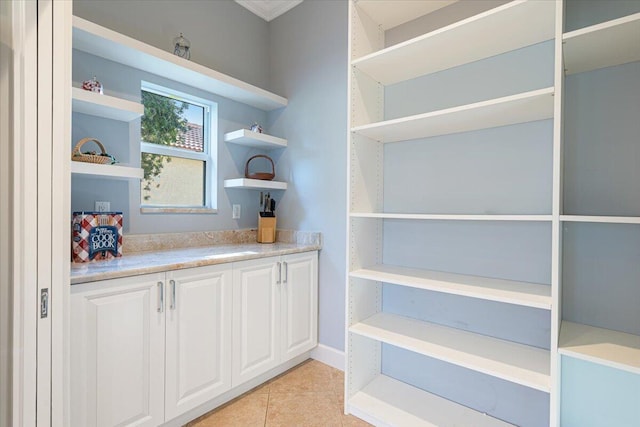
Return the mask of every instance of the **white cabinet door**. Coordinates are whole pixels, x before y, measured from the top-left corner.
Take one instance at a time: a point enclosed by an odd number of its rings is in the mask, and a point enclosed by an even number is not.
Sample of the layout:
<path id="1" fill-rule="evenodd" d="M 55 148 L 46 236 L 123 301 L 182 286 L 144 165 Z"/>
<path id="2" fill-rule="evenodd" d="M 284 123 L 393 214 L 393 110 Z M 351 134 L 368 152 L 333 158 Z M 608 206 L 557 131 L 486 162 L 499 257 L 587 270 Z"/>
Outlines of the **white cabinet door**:
<path id="1" fill-rule="evenodd" d="M 280 286 L 277 282 L 278 264 L 278 257 L 267 258 L 234 263 L 233 268 L 233 341 L 232 386 L 236 386 L 279 365 L 280 341 Z"/>
<path id="2" fill-rule="evenodd" d="M 231 388 L 231 327 L 232 277 L 231 264 L 226 264 L 171 272 L 167 273 L 166 322 L 166 371 L 165 394 L 165 413 L 166 421 L 172 419 L 218 396 Z"/>
<path id="3" fill-rule="evenodd" d="M 71 402 L 72 424 L 79 427 L 102 426 L 156 426 L 164 422 L 164 342 L 165 318 L 161 303 L 161 293 L 164 274 L 147 275 L 71 286 L 71 365 Z"/>
<path id="4" fill-rule="evenodd" d="M 317 251 L 290 255 L 282 258 L 282 302 L 282 358 L 283 362 L 312 349 L 317 345 L 318 289 L 318 279 L 317 268 L 318 258 Z"/>

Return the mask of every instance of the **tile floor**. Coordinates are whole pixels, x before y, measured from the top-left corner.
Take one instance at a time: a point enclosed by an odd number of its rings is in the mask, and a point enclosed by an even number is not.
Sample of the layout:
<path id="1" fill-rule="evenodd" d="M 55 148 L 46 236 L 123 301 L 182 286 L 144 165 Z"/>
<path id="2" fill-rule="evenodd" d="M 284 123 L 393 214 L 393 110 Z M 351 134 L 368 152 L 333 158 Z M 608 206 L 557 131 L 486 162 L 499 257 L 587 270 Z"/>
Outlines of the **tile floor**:
<path id="1" fill-rule="evenodd" d="M 274 427 L 278 426 L 295 427 L 336 427 L 345 426 L 352 427 L 369 426 L 369 424 L 355 417 L 343 414 L 343 386 L 344 376 L 343 372 L 314 360 L 308 360 L 251 391 L 187 424 L 188 427 Z"/>

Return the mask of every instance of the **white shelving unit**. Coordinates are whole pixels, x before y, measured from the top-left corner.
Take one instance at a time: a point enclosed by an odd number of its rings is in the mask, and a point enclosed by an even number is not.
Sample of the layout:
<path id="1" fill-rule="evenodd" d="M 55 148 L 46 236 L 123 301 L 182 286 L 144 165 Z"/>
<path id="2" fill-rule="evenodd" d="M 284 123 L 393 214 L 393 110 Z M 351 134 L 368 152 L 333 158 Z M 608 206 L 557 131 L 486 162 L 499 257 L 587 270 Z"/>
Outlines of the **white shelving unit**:
<path id="1" fill-rule="evenodd" d="M 72 89 L 72 111 L 75 112 L 121 121 L 129 122 L 138 118 L 144 114 L 144 107 L 142 104 L 107 95 L 103 95 L 74 87 Z"/>
<path id="2" fill-rule="evenodd" d="M 74 161 L 71 161 L 71 170 L 72 174 L 97 176 L 102 177 L 118 179 L 142 179 L 144 176 L 144 169 L 121 165 L 105 165 Z"/>
<path id="3" fill-rule="evenodd" d="M 377 265 L 372 267 L 356 270 L 350 273 L 352 277 L 398 285 L 475 298 L 549 310 L 551 309 L 551 291 L 550 286 L 530 283 L 436 271 L 424 270 L 386 265 Z"/>
<path id="4" fill-rule="evenodd" d="M 260 190 L 286 190 L 287 186 L 287 182 L 261 180 L 244 178 L 237 178 L 233 179 L 228 179 L 224 181 L 224 187 L 227 188 L 251 189 Z"/>
<path id="5" fill-rule="evenodd" d="M 278 109 L 287 106 L 287 99 L 232 77 L 179 57 L 170 53 L 121 34 L 78 17 L 73 16 L 73 48 L 119 63 L 173 80 L 209 92 L 267 111 Z"/>
<path id="6" fill-rule="evenodd" d="M 602 68 L 624 64 L 640 60 L 640 44 L 638 40 L 640 36 L 640 12 L 632 15 L 566 33 L 563 35 L 564 49 L 564 62 L 567 75 L 594 70 Z"/>
<path id="7" fill-rule="evenodd" d="M 567 321 L 562 321 L 559 346 L 560 354 L 619 369 L 625 370 L 635 374 L 640 374 L 640 336 L 586 325 Z"/>
<path id="8" fill-rule="evenodd" d="M 406 29 L 394 27 L 413 21 L 405 33 L 414 34 L 420 21 L 433 28 L 436 18 L 419 20 L 420 16 L 451 6 L 451 12 L 439 16 L 464 15 L 465 2 L 412 2 L 351 0 L 349 11 L 350 34 L 349 113 L 347 253 L 348 263 L 345 403 L 347 411 L 377 425 L 516 425 L 527 422 L 535 424 L 554 418 L 555 380 L 553 367 L 558 295 L 551 283 L 498 279 L 479 274 L 475 275 L 423 265 L 420 257 L 401 251 L 394 257 L 406 266 L 388 260 L 397 248 L 385 246 L 390 242 L 410 245 L 411 235 L 444 227 L 471 227 L 475 230 L 548 230 L 549 235 L 559 218 L 553 208 L 515 209 L 490 206 L 489 212 L 519 212 L 515 214 L 472 214 L 473 210 L 454 214 L 424 212 L 407 206 L 428 205 L 429 195 L 420 193 L 421 172 L 397 174 L 386 157 L 391 150 L 401 150 L 408 140 L 414 150 L 426 139 L 432 146 L 452 135 L 555 119 L 558 111 L 557 87 L 527 88 L 512 95 L 492 98 L 440 110 L 423 112 L 407 116 L 389 111 L 385 99 L 394 84 L 403 82 L 402 92 L 426 80 L 421 78 L 554 39 L 558 33 L 556 2 L 514 1 L 460 20 L 391 46 L 385 46 L 385 31 L 394 30 L 394 41 Z M 500 416 L 478 406 L 451 398 L 462 394 L 451 387 L 461 379 L 452 379 L 446 393 L 421 378 L 419 388 L 402 378 L 406 370 L 393 368 L 404 363 L 389 358 L 400 356 L 419 366 L 407 370 L 429 369 L 433 360 L 444 362 L 462 378 L 481 373 L 491 382 L 514 391 L 503 394 L 500 398 L 515 399 L 526 394 L 551 407 L 548 416 L 538 413 L 535 423 L 513 414 Z M 501 330 L 444 326 L 462 324 L 470 319 L 431 320 L 437 315 L 430 312 L 425 320 L 418 320 L 422 291 L 438 293 L 438 301 L 500 311 L 500 316 L 517 316 L 518 310 L 549 322 L 550 335 L 545 349 L 528 337 L 519 342 L 505 340 Z M 393 197 L 388 193 L 402 184 L 388 179 L 413 179 L 411 196 Z M 465 176 L 438 176 L 438 179 L 465 182 Z M 511 318 L 518 327 L 537 329 L 539 325 L 522 325 L 519 318 Z M 549 174 L 557 174 L 555 158 L 549 161 Z M 440 162 L 456 161 L 438 152 Z M 420 378 L 438 377 L 439 373 L 430 371 Z M 549 149 L 557 145 L 555 131 Z M 503 271 L 495 277 L 513 277 Z M 548 329 L 537 334 L 549 334 Z M 476 191 L 495 191 L 491 188 Z"/>
<path id="9" fill-rule="evenodd" d="M 287 147 L 287 140 L 285 139 L 261 133 L 255 132 L 245 129 L 242 129 L 227 133 L 224 136 L 225 142 L 256 148 L 268 150 Z"/>
<path id="10" fill-rule="evenodd" d="M 640 217 L 607 216 L 598 216 L 576 215 L 560 215 L 560 221 L 571 222 L 603 223 L 618 224 L 640 224 Z"/>

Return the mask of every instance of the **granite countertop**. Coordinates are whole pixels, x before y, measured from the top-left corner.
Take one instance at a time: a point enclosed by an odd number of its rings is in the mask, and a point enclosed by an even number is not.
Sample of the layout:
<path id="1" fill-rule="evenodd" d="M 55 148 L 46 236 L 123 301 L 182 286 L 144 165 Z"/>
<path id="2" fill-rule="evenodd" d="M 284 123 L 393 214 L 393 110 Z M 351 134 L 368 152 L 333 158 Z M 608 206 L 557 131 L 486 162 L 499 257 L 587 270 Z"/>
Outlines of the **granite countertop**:
<path id="1" fill-rule="evenodd" d="M 173 248 L 128 254 L 121 257 L 108 260 L 83 263 L 71 263 L 71 269 L 70 280 L 72 285 L 102 280 L 118 278 L 196 267 L 227 263 L 317 250 L 321 250 L 321 239 L 299 239 L 294 242 L 278 242 L 271 244 L 247 243 L 236 243 L 188 248 Z"/>

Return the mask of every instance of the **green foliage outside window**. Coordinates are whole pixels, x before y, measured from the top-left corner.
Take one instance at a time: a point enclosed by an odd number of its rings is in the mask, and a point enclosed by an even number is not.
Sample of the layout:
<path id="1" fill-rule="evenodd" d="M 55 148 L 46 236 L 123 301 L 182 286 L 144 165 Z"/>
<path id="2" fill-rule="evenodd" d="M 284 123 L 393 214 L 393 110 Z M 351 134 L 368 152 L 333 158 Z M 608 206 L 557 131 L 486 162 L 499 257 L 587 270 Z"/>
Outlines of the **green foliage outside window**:
<path id="1" fill-rule="evenodd" d="M 142 90 L 142 103 L 145 109 L 145 113 L 141 120 L 141 137 L 143 142 L 170 146 L 175 145 L 179 135 L 184 134 L 187 130 L 187 119 L 182 115 L 189 104 L 178 102 L 166 97 Z M 164 163 L 172 161 L 169 156 L 151 155 L 142 152 L 141 165 L 144 171 L 143 190 L 150 191 L 156 177 L 161 173 Z M 149 196 L 144 196 L 145 200 L 149 200 Z"/>

